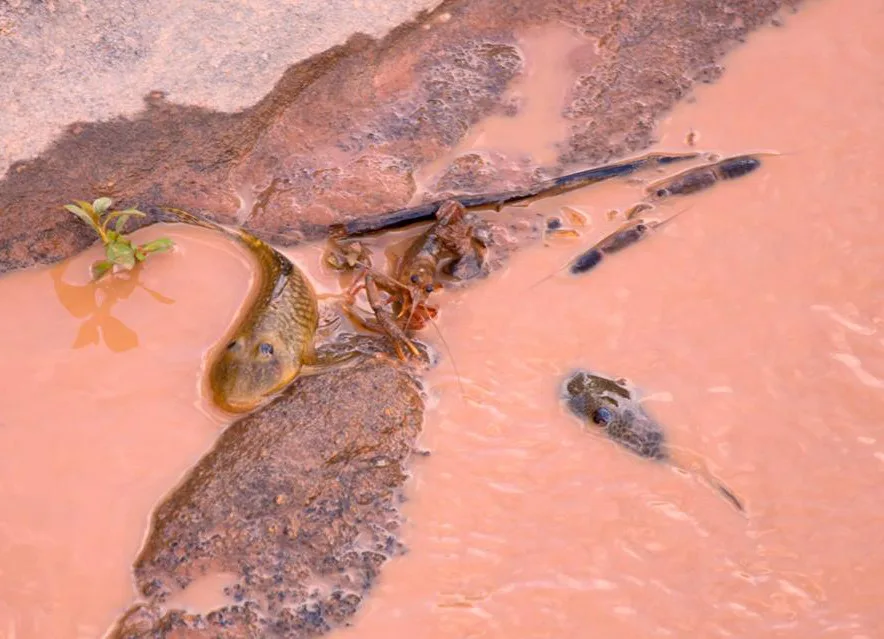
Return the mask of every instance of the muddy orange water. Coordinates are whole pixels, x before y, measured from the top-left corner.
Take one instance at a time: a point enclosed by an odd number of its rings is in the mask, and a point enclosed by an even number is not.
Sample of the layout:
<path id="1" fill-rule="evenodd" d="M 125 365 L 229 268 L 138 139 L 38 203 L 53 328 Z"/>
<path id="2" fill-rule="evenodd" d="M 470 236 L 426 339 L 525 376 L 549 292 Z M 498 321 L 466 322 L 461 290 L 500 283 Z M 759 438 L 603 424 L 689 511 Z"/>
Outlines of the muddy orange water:
<path id="1" fill-rule="evenodd" d="M 649 240 L 609 258 L 581 279 L 560 274 L 530 291 L 528 287 L 614 227 L 606 212 L 627 207 L 641 197 L 642 184 L 611 184 L 519 209 L 520 216 L 559 215 L 566 206 L 589 217 L 580 240 L 554 239 L 516 254 L 507 269 L 465 291 L 442 293 L 440 321 L 463 385 L 462 395 L 449 357 L 429 377 L 433 400 L 422 439 L 433 455 L 416 462 L 405 509 L 408 554 L 389 562 L 352 628 L 333 634 L 342 638 L 823 637 L 873 639 L 884 629 L 884 513 L 884 241 L 882 172 L 884 16 L 878 0 L 810 1 L 782 27 L 761 30 L 724 62 L 728 70 L 718 83 L 696 89 L 694 102 L 680 105 L 660 127 L 660 149 L 682 150 L 692 129 L 699 148 L 731 153 L 762 149 L 784 152 L 745 178 L 658 208 L 660 215 L 689 209 Z M 97 293 L 84 287 L 95 249 L 60 267 L 21 273 L 0 280 L 0 350 L 3 354 L 0 418 L 0 638 L 96 638 L 133 597 L 130 570 L 152 508 L 209 446 L 226 421 L 202 400 L 200 386 L 207 350 L 224 334 L 249 285 L 249 267 L 242 251 L 211 232 L 174 226 L 144 230 L 137 238 L 171 235 L 181 250 L 152 258 L 136 281 L 120 281 Z M 745 519 L 696 479 L 626 454 L 585 427 L 562 409 L 556 397 L 564 376 L 577 366 L 628 378 L 642 389 L 673 444 L 700 456 L 748 505 Z M 540 64 L 565 67 L 570 55 L 591 55 L 591 48 L 571 33 L 525 33 L 524 47 L 532 74 L 515 90 L 527 99 L 522 117 L 480 124 L 462 148 L 513 150 L 514 138 L 536 159 L 548 161 L 566 126 L 556 111 L 569 86 L 566 74 L 538 72 Z M 181 603 L 206 606 L 227 579 L 219 576 Z M 317 248 L 292 255 L 317 276 Z"/>
<path id="2" fill-rule="evenodd" d="M 90 285 L 89 265 L 104 255 L 96 246 L 64 264 L 16 274 L 0 280 L 0 297 L 7 312 L 0 314 L 3 391 L 0 395 L 0 571 L 0 637 L 6 639 L 99 638 L 135 596 L 130 569 L 143 540 L 152 508 L 211 446 L 220 431 L 232 418 L 211 405 L 206 385 L 206 362 L 251 289 L 251 259 L 245 250 L 217 232 L 178 224 L 153 227 L 131 234 L 138 243 L 166 235 L 177 244 L 173 253 L 152 255 L 141 269 Z M 196 610 L 212 608 L 213 603 L 226 603 L 221 594 L 230 576 L 212 575 L 175 597 L 172 603 Z M 321 247 L 305 247 L 289 255 L 318 279 Z"/>
<path id="3" fill-rule="evenodd" d="M 0 636 L 8 638 L 100 637 L 114 616 L 132 599 L 131 564 L 141 543 L 151 509 L 212 443 L 223 421 L 201 408 L 198 390 L 203 354 L 227 327 L 249 286 L 248 258 L 235 246 L 218 242 L 214 234 L 195 228 L 152 228 L 134 235 L 138 239 L 167 235 L 180 245 L 174 254 L 153 256 L 139 275 L 109 280 L 97 290 L 88 284 L 88 267 L 101 254 L 97 247 L 60 266 L 17 274 L 0 281 L 4 310 L 0 317 L 0 351 L 3 355 L 0 404 L 0 572 Z M 214 265 L 212 270 L 192 269 L 183 266 L 192 262 Z"/>

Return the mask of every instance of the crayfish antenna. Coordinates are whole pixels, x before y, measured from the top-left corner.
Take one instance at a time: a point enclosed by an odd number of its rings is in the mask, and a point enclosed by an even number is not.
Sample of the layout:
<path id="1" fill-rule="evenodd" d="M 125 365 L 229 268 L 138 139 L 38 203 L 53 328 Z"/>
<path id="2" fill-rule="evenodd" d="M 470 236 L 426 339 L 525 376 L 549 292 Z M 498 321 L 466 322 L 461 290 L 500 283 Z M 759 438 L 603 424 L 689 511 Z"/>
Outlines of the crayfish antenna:
<path id="1" fill-rule="evenodd" d="M 467 399 L 461 376 L 451 350 L 445 338 L 434 319 L 428 316 L 428 319 L 433 326 L 451 361 L 452 365 L 458 384 L 461 396 L 463 400 Z"/>

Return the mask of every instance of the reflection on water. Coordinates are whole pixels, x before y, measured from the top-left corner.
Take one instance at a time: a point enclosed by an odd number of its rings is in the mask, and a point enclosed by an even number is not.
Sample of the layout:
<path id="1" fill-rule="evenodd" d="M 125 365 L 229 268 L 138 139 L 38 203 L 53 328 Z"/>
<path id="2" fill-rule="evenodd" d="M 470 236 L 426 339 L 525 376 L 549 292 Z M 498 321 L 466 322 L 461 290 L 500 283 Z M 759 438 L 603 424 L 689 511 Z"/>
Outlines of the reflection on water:
<path id="1" fill-rule="evenodd" d="M 0 354 L 0 450 L 4 451 L 0 468 L 0 637 L 13 639 L 98 639 L 134 596 L 131 572 L 152 508 L 212 443 L 229 418 L 211 409 L 200 396 L 204 355 L 228 329 L 248 289 L 251 274 L 248 256 L 227 238 L 207 230 L 173 225 L 147 228 L 131 234 L 139 242 L 166 235 L 176 241 L 175 251 L 151 257 L 141 268 L 91 283 L 88 268 L 102 250 L 98 245 L 58 266 L 27 270 L 0 278 Z"/>
<path id="2" fill-rule="evenodd" d="M 50 269 L 49 274 L 53 282 L 54 289 L 59 301 L 73 317 L 84 320 L 79 329 L 73 343 L 73 348 L 81 348 L 90 344 L 99 345 L 103 336 L 106 347 L 115 352 L 121 352 L 137 347 L 139 342 L 137 333 L 111 314 L 113 308 L 119 301 L 128 299 L 133 292 L 140 289 L 149 294 L 151 298 L 162 304 L 174 304 L 175 300 L 165 296 L 145 286 L 140 280 L 144 263 L 138 263 L 133 269 L 107 276 L 98 281 L 93 281 L 80 285 L 72 284 L 64 281 L 64 275 L 70 264 L 68 260 Z"/>

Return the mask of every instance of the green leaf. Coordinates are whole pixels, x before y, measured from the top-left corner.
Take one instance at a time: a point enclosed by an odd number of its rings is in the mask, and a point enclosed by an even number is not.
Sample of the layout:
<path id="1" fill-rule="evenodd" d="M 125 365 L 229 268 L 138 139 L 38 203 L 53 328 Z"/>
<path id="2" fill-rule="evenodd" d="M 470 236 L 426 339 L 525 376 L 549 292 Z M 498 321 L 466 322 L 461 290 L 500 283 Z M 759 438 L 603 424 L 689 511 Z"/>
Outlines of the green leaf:
<path id="1" fill-rule="evenodd" d="M 117 232 L 112 230 L 106 231 L 106 235 L 108 242 L 114 242 L 120 239 L 121 235 Z"/>
<path id="2" fill-rule="evenodd" d="M 112 203 L 112 199 L 107 197 L 103 197 L 95 200 L 92 205 L 93 210 L 99 215 L 100 215 L 107 211 Z"/>
<path id="3" fill-rule="evenodd" d="M 136 263 L 133 246 L 126 240 L 118 241 L 107 244 L 106 253 L 108 260 L 114 263 L 131 269 Z"/>
<path id="4" fill-rule="evenodd" d="M 122 233 L 126 223 L 131 216 L 127 214 L 122 214 L 117 217 L 115 224 L 115 228 L 118 233 Z"/>
<path id="5" fill-rule="evenodd" d="M 139 247 L 139 249 L 147 253 L 153 253 L 166 251 L 171 249 L 174 245 L 171 239 L 165 238 L 158 238 Z"/>
<path id="6" fill-rule="evenodd" d="M 113 266 L 113 263 L 107 260 L 104 260 L 93 263 L 91 268 L 92 274 L 94 280 L 98 280 L 101 278 L 111 270 Z"/>
<path id="7" fill-rule="evenodd" d="M 75 202 L 92 220 L 96 227 L 99 225 L 99 217 L 93 209 L 92 204 L 81 200 L 75 200 Z"/>
<path id="8" fill-rule="evenodd" d="M 86 211 L 79 207 L 75 205 L 71 204 L 66 204 L 64 208 L 78 217 L 93 228 L 93 229 L 98 230 L 98 229 L 94 221 Z"/>
<path id="9" fill-rule="evenodd" d="M 146 259 L 147 255 L 147 254 L 139 247 L 135 249 L 135 257 L 138 262 L 142 262 Z"/>

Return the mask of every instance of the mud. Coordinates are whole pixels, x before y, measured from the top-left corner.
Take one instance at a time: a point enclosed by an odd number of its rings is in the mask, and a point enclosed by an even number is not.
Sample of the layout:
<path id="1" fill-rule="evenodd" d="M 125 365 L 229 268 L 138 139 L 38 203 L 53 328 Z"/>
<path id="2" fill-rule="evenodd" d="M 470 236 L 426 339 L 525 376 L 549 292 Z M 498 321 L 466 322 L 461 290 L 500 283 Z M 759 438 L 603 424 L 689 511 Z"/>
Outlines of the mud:
<path id="1" fill-rule="evenodd" d="M 135 580 L 143 601 L 130 608 L 110 635 L 115 638 L 160 637 L 169 638 L 308 637 L 320 635 L 351 617 L 375 579 L 382 564 L 401 549 L 398 539 L 400 488 L 407 477 L 404 468 L 421 425 L 423 407 L 420 392 L 412 378 L 394 366 L 379 360 L 368 360 L 355 367 L 300 379 L 285 395 L 265 409 L 231 425 L 207 454 L 155 512 L 150 533 L 135 563 Z M 206 614 L 167 607 L 166 602 L 194 584 L 219 575 L 228 577 L 217 582 L 227 586 L 214 598 L 229 603 Z"/>
<path id="2" fill-rule="evenodd" d="M 136 116 L 97 123 L 75 123 L 40 157 L 11 165 L 0 187 L 0 272 L 58 260 L 82 250 L 94 241 L 85 228 L 59 208 L 72 198 L 114 197 L 120 205 L 174 205 L 242 223 L 262 233 L 283 233 L 292 241 L 319 236 L 329 223 L 403 206 L 418 197 L 415 172 L 456 146 L 473 124 L 491 114 L 518 114 L 521 99 L 507 90 L 525 69 L 519 34 L 536 27 L 554 24 L 569 29 L 584 41 L 583 54 L 571 56 L 573 83 L 560 105 L 569 127 L 550 172 L 559 172 L 565 164 L 594 164 L 650 145 L 655 121 L 698 81 L 708 81 L 721 73 L 719 58 L 753 29 L 771 19 L 784 3 L 777 0 L 637 0 L 631 3 L 566 0 L 538 4 L 527 0 L 507 4 L 505 10 L 492 0 L 452 0 L 378 41 L 358 34 L 342 45 L 290 68 L 263 100 L 234 115 L 168 102 L 160 91 L 146 97 L 144 110 Z M 513 152 L 486 158 L 455 159 L 439 187 L 450 188 L 460 173 L 477 163 L 505 189 L 523 186 L 543 175 L 535 164 Z"/>

